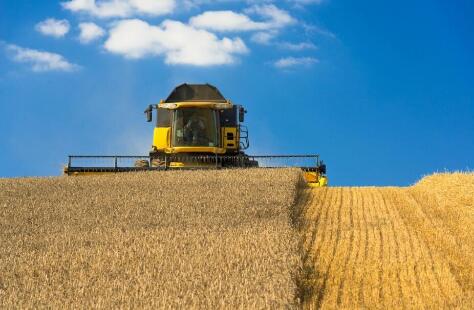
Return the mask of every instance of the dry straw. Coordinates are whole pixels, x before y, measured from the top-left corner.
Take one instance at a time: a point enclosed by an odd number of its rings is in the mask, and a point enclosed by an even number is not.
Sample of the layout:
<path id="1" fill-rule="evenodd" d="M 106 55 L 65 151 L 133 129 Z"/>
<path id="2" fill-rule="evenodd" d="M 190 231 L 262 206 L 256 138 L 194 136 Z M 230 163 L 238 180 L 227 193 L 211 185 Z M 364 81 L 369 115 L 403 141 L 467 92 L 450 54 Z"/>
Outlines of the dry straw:
<path id="1" fill-rule="evenodd" d="M 407 188 L 327 188 L 306 193 L 302 216 L 305 221 L 301 231 L 304 243 L 304 274 L 301 281 L 305 284 L 304 308 L 368 308 L 372 309 L 389 308 L 435 309 L 444 308 L 474 309 L 474 238 L 472 232 L 474 228 L 474 173 L 435 174 L 434 175 L 423 178 L 417 185 Z"/>

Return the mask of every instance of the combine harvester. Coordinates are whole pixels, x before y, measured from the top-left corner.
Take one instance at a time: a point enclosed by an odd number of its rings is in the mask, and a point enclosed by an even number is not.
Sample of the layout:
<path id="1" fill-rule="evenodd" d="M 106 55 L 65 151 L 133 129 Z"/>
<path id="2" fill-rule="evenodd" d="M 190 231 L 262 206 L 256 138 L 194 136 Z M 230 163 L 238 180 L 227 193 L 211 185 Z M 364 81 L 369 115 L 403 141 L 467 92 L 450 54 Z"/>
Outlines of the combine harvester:
<path id="1" fill-rule="evenodd" d="M 152 147 L 149 156 L 69 156 L 68 163 L 63 172 L 68 175 L 83 175 L 88 174 L 159 170 L 242 168 L 271 168 L 298 167 L 303 170 L 306 182 L 312 187 L 327 186 L 326 167 L 317 155 L 265 155 L 253 156 L 243 153 L 249 146 L 248 131 L 246 126 L 242 125 L 246 111 L 243 106 L 234 104 L 229 100 L 225 99 L 217 88 L 208 84 L 200 85 L 182 84 L 174 89 L 167 99 L 155 105 L 149 105 L 145 112 L 148 123 L 153 120 L 153 110 L 157 110 L 156 124 L 154 130 Z"/>

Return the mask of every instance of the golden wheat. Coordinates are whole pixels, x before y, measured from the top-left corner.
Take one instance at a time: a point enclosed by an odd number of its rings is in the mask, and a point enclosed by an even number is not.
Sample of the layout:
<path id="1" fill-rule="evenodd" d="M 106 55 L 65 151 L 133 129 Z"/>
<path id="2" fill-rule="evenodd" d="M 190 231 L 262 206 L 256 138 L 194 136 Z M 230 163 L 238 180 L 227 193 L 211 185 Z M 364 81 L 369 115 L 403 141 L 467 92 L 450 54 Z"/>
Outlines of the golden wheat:
<path id="1" fill-rule="evenodd" d="M 330 188 L 307 191 L 301 200 L 304 275 L 301 281 L 305 287 L 304 308 L 373 308 L 462 308 L 469 309 L 474 307 L 474 238 L 472 234 L 474 227 L 474 174 L 442 174 L 427 177 L 411 188 Z"/>
<path id="2" fill-rule="evenodd" d="M 300 191 L 301 177 L 297 170 L 265 170 L 144 173 L 74 178 L 0 180 L 0 307 L 36 308 L 91 307 L 101 308 L 122 307 L 279 308 L 391 308 L 474 308 L 474 179 L 473 173 L 438 174 L 426 177 L 412 187 L 326 188 Z"/>
<path id="3" fill-rule="evenodd" d="M 297 247 L 297 236 L 290 222 L 290 206 L 294 203 L 300 175 L 297 170 L 257 170 L 204 171 L 122 174 L 103 176 L 0 180 L 0 307 L 40 308 L 113 308 L 117 307 L 182 308 L 196 307 L 205 308 L 259 308 L 292 307 L 297 305 L 294 275 L 300 263 Z"/>

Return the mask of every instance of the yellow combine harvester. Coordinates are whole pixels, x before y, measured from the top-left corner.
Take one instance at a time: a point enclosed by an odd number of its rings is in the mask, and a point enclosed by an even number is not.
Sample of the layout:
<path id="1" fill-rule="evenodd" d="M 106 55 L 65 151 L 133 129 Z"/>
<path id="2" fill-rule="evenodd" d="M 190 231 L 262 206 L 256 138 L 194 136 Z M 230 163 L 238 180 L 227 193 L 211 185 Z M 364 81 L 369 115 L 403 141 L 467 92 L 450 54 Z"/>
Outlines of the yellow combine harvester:
<path id="1" fill-rule="evenodd" d="M 208 84 L 199 85 L 183 84 L 174 89 L 166 100 L 162 100 L 159 104 L 149 105 L 145 112 L 148 123 L 153 120 L 153 112 L 156 111 L 156 122 L 154 130 L 152 147 L 149 156 L 69 156 L 68 164 L 64 171 L 68 175 L 77 175 L 97 173 L 109 173 L 150 170 L 187 169 L 253 168 L 262 167 L 272 168 L 285 167 L 300 167 L 304 172 L 304 177 L 310 186 L 327 186 L 326 167 L 319 159 L 319 155 L 276 155 L 254 156 L 245 154 L 244 150 L 249 147 L 248 130 L 243 124 L 246 111 L 243 106 L 234 104 L 225 98 L 216 87 Z M 87 164 L 75 164 L 86 160 Z"/>

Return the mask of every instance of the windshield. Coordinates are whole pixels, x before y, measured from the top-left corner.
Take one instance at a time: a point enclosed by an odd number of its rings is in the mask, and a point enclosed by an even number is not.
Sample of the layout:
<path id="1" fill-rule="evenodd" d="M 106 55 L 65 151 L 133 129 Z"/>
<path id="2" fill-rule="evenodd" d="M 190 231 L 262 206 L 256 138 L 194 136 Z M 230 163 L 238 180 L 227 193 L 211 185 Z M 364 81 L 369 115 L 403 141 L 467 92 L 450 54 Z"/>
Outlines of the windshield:
<path id="1" fill-rule="evenodd" d="M 201 108 L 186 108 L 176 110 L 174 117 L 173 128 L 173 146 L 177 147 L 188 146 L 214 147 L 218 147 L 218 140 L 217 129 L 216 114 L 214 110 Z"/>

